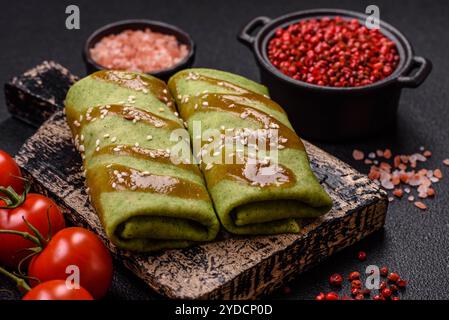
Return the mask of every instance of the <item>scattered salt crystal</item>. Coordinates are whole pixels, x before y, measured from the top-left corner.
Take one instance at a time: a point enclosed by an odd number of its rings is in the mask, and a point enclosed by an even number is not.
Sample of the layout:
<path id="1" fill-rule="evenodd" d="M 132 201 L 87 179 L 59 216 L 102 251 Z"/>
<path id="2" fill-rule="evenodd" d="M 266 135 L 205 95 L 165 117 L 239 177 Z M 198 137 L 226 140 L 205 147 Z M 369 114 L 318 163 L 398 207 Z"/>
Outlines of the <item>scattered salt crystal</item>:
<path id="1" fill-rule="evenodd" d="M 423 162 L 427 161 L 427 159 L 424 155 L 417 153 L 415 154 L 417 161 L 419 161 Z"/>
<path id="2" fill-rule="evenodd" d="M 427 198 L 428 194 L 427 196 L 427 192 L 425 193 L 419 193 L 418 196 L 419 198 L 423 199 Z"/>
<path id="3" fill-rule="evenodd" d="M 428 209 L 426 205 L 419 201 L 415 202 L 415 197 L 412 193 L 411 187 L 416 188 L 416 196 L 422 199 L 435 196 L 435 191 L 432 187 L 432 183 L 438 183 L 443 177 L 443 172 L 439 169 L 432 170 L 424 168 L 418 168 L 418 164 L 426 161 L 431 156 L 431 152 L 423 147 L 419 150 L 423 153 L 416 153 L 409 155 L 395 155 L 391 162 L 382 161 L 376 160 L 381 158 L 388 159 L 393 157 L 391 150 L 387 149 L 385 151 L 379 150 L 369 153 L 366 159 L 362 151 L 356 150 L 353 151 L 353 158 L 357 160 L 364 160 L 364 163 L 371 166 L 368 178 L 378 185 L 388 190 L 392 190 L 390 194 L 400 199 L 404 193 L 408 195 L 407 199 L 422 210 Z M 444 165 L 449 166 L 449 158 L 442 161 Z M 395 198 L 391 196 L 387 199 L 390 201 Z M 405 188 L 400 187 L 407 185 Z"/>
<path id="4" fill-rule="evenodd" d="M 440 179 L 444 176 L 443 175 L 440 169 L 436 169 L 436 171 L 435 169 L 433 173 L 434 177 L 435 177 L 439 179 Z"/>
<path id="5" fill-rule="evenodd" d="M 427 208 L 427 206 L 423 203 L 419 201 L 417 201 L 414 203 L 416 207 L 420 208 L 422 210 L 426 210 Z"/>
<path id="6" fill-rule="evenodd" d="M 423 184 L 419 186 L 417 190 L 420 195 L 423 194 L 427 195 L 428 187 L 429 186 L 427 186 Z"/>
<path id="7" fill-rule="evenodd" d="M 354 159 L 360 161 L 358 160 L 363 160 L 364 158 L 364 153 L 362 151 L 355 149 L 354 150 L 352 155 Z"/>
<path id="8" fill-rule="evenodd" d="M 389 180 L 384 180 L 382 181 L 381 179 L 381 183 L 382 187 L 383 187 L 388 190 L 394 189 L 394 184 Z"/>
<path id="9" fill-rule="evenodd" d="M 428 150 L 427 150 L 423 152 L 423 156 L 425 156 L 427 158 L 431 157 L 432 153 Z"/>
<path id="10" fill-rule="evenodd" d="M 411 179 L 410 177 L 408 184 L 412 186 L 419 186 L 421 184 L 422 180 L 420 176 L 414 175 Z"/>

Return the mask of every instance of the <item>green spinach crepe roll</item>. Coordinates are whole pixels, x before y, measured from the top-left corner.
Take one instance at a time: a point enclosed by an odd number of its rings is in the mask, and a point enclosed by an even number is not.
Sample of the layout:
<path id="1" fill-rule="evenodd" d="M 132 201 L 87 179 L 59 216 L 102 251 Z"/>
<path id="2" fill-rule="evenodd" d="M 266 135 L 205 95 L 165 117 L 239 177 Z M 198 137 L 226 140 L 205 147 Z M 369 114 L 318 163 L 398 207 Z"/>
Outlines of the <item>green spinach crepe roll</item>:
<path id="1" fill-rule="evenodd" d="M 201 173 L 197 165 L 191 163 L 188 155 L 183 158 L 173 159 L 170 153 L 173 144 L 185 143 L 190 151 L 189 141 L 170 141 L 170 135 L 173 130 L 185 130 L 182 121 L 178 117 L 173 100 L 165 83 L 153 77 L 142 74 L 114 71 L 99 71 L 79 81 L 70 88 L 65 101 L 67 120 L 73 134 L 75 144 L 82 156 L 88 190 L 93 205 L 111 241 L 121 248 L 142 252 L 148 252 L 162 249 L 186 247 L 195 243 L 213 240 L 216 236 L 219 229 L 219 223 Z"/>
<path id="2" fill-rule="evenodd" d="M 230 232 L 238 234 L 263 234 L 296 233 L 300 231 L 299 219 L 319 216 L 329 211 L 332 206 L 331 199 L 321 186 L 311 170 L 308 158 L 302 142 L 293 129 L 284 110 L 269 98 L 267 89 L 263 86 L 240 76 L 212 69 L 188 69 L 178 73 L 169 80 L 169 88 L 177 103 L 181 118 L 187 122 L 192 141 L 196 138 L 195 127 L 200 123 L 202 132 L 212 129 L 219 130 L 221 140 L 228 139 L 238 141 L 244 147 L 239 156 L 233 153 L 229 154 L 233 162 L 225 161 L 230 158 L 222 150 L 227 149 L 226 143 L 214 143 L 221 151 L 213 154 L 218 156 L 219 161 L 206 163 L 203 158 L 205 153 L 209 155 L 214 149 L 206 149 L 215 138 L 208 138 L 206 143 L 201 143 L 200 152 L 194 148 L 194 154 L 202 160 L 201 169 L 203 173 L 218 216 L 224 227 Z M 272 145 L 275 137 L 276 162 L 271 154 L 260 161 L 249 161 L 256 159 L 249 151 L 248 139 L 255 135 L 265 141 L 263 145 Z M 236 146 L 233 151 L 239 151 Z"/>

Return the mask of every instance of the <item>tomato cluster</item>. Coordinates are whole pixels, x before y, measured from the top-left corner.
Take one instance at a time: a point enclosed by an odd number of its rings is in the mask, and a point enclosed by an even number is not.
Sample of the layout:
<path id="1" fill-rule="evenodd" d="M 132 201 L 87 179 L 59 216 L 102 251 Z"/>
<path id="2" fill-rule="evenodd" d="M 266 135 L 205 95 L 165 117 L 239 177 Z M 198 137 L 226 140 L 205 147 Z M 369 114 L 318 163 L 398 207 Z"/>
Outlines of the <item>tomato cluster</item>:
<path id="1" fill-rule="evenodd" d="M 24 190 L 24 183 L 21 177 L 22 177 L 20 169 L 12 157 L 4 151 L 0 150 L 0 186 L 7 187 L 11 186 L 17 193 L 22 193 Z M 0 197 L 2 194 L 0 191 Z"/>
<path id="2" fill-rule="evenodd" d="M 77 227 L 66 227 L 62 211 L 50 198 L 39 194 L 29 193 L 26 180 L 22 178 L 20 170 L 14 159 L 5 152 L 0 150 L 0 273 L 7 276 L 13 280 L 27 292 L 23 298 L 25 300 L 89 300 L 102 298 L 107 292 L 112 280 L 112 259 L 108 250 L 96 235 L 85 229 Z M 18 270 L 14 275 L 2 267 Z M 23 269 L 27 269 L 27 273 L 23 273 Z"/>

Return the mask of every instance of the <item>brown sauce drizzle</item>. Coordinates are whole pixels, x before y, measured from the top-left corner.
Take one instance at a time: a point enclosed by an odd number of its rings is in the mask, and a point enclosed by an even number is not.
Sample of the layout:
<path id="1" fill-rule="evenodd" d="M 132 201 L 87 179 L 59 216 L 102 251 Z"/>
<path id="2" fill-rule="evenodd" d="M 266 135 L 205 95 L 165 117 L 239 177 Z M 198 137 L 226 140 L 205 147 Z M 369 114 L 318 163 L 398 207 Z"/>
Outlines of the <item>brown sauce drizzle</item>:
<path id="1" fill-rule="evenodd" d="M 169 93 L 166 84 L 162 81 L 156 78 L 152 78 L 144 77 L 138 74 L 121 71 L 102 70 L 97 72 L 91 76 L 108 82 L 114 83 L 122 87 L 136 91 L 140 91 L 144 93 L 148 93 L 149 91 L 154 95 L 162 102 L 166 104 L 173 113 L 176 109 L 173 97 Z"/>
<path id="2" fill-rule="evenodd" d="M 203 186 L 181 178 L 154 174 L 147 172 L 134 169 L 126 166 L 114 164 L 107 167 L 97 168 L 93 171 L 88 169 L 87 177 L 91 191 L 92 199 L 96 202 L 102 192 L 127 191 L 145 192 L 161 194 L 185 199 L 206 200 L 210 197 Z"/>
<path id="3" fill-rule="evenodd" d="M 211 188 L 224 179 L 228 179 L 235 180 L 247 183 L 253 186 L 265 187 L 272 186 L 277 186 L 288 187 L 293 185 L 296 181 L 294 173 L 289 169 L 281 165 L 256 163 L 245 162 L 244 164 L 218 164 L 213 166 L 209 171 L 205 171 L 208 187 Z"/>
<path id="4" fill-rule="evenodd" d="M 171 154 L 164 150 L 154 149 L 147 149 L 145 148 L 127 145 L 109 145 L 101 148 L 94 156 L 107 154 L 119 156 L 128 156 L 141 159 L 155 161 L 166 164 L 176 165 L 176 166 L 190 171 L 194 173 L 199 176 L 201 176 L 200 170 L 197 165 L 191 164 L 186 164 L 181 162 L 178 164 L 174 164 L 171 160 L 170 155 Z"/>
<path id="5" fill-rule="evenodd" d="M 189 106 L 187 110 L 184 110 L 183 114 L 187 119 L 194 113 L 198 111 L 200 112 L 209 111 L 224 111 L 233 113 L 240 117 L 253 120 L 260 124 L 265 129 L 278 129 L 278 137 L 287 139 L 282 145 L 289 148 L 304 150 L 304 146 L 301 140 L 295 132 L 281 122 L 275 119 L 275 118 L 264 112 L 254 108 L 236 103 L 229 103 L 229 100 L 221 94 L 216 94 L 204 93 L 189 102 Z M 196 104 L 198 106 L 196 110 L 193 106 Z M 205 101 L 208 105 L 202 105 Z"/>
<path id="6" fill-rule="evenodd" d="M 128 120 L 132 120 L 143 121 L 152 125 L 158 128 L 165 127 L 172 129 L 181 128 L 183 127 L 179 122 L 161 117 L 151 112 L 134 107 L 119 105 L 112 105 L 108 108 L 109 104 L 108 106 L 103 106 L 103 110 L 101 107 L 94 108 L 92 112 L 89 114 L 86 113 L 86 118 L 90 117 L 92 119 L 101 117 L 102 113 L 108 112 L 105 114 L 112 113 L 118 115 Z"/>
<path id="7" fill-rule="evenodd" d="M 106 105 L 89 108 L 86 113 L 82 116 L 82 120 L 76 120 L 72 121 L 74 117 L 70 114 L 67 115 L 70 122 L 69 124 L 75 133 L 79 134 L 81 129 L 84 124 L 95 121 L 99 121 L 108 115 L 113 114 L 121 117 L 127 120 L 138 122 L 142 121 L 158 128 L 165 128 L 172 129 L 183 128 L 182 123 L 172 120 L 163 118 L 151 112 L 134 107 L 114 104 L 110 105 Z M 75 121 L 78 125 L 74 125 Z"/>
<path id="8" fill-rule="evenodd" d="M 295 149 L 304 150 L 304 146 L 301 140 L 295 132 L 269 114 L 254 107 L 251 107 L 251 100 L 255 100 L 274 110 L 285 114 L 285 111 L 275 102 L 265 96 L 227 81 L 210 77 L 196 73 L 191 73 L 187 78 L 194 81 L 203 81 L 213 85 L 220 86 L 234 92 L 234 94 L 220 93 L 210 93 L 204 92 L 198 95 L 191 96 L 186 107 L 182 111 L 186 121 L 194 112 L 220 111 L 231 112 L 244 119 L 249 119 L 255 121 L 260 124 L 263 129 L 277 129 L 279 138 L 283 140 L 282 143 L 283 147 Z M 290 169 L 280 164 L 264 164 L 260 162 L 254 163 L 249 163 L 247 159 L 243 164 L 233 163 L 235 164 L 214 164 L 208 171 L 205 163 L 201 166 L 206 177 L 207 185 L 211 188 L 224 179 L 234 180 L 244 182 L 254 186 L 262 187 L 277 186 L 288 187 L 296 184 L 296 176 Z M 174 81 L 175 89 L 176 91 L 176 81 Z M 185 74 L 178 75 L 185 77 Z"/>
<path id="9" fill-rule="evenodd" d="M 229 100 L 232 103 L 246 104 L 250 103 L 251 100 L 255 100 L 268 107 L 274 110 L 283 114 L 286 114 L 284 109 L 272 100 L 265 97 L 259 94 L 249 92 L 247 93 L 243 93 L 238 95 L 222 94 L 223 99 Z"/>
<path id="10" fill-rule="evenodd" d="M 212 85 L 219 86 L 232 91 L 236 93 L 236 95 L 233 95 L 236 99 L 235 103 L 251 100 L 255 100 L 268 107 L 272 109 L 281 113 L 286 114 L 285 110 L 278 104 L 276 102 L 265 96 L 256 92 L 249 90 L 233 83 L 227 81 L 214 78 L 199 74 L 194 78 L 194 81 L 202 81 Z M 223 96 L 227 96 L 227 94 L 223 94 Z M 232 99 L 230 94 L 229 98 Z"/>

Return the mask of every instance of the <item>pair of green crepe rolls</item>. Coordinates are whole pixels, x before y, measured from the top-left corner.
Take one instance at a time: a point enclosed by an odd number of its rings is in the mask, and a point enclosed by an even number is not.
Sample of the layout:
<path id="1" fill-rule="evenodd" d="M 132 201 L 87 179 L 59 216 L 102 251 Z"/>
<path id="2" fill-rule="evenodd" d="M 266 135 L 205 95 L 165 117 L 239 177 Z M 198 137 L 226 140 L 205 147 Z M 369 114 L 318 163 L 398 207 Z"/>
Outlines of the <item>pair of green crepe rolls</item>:
<path id="1" fill-rule="evenodd" d="M 234 234 L 271 234 L 300 232 L 299 218 L 315 217 L 328 211 L 333 204 L 312 173 L 303 144 L 292 128 L 283 109 L 268 98 L 266 87 L 242 77 L 221 71 L 206 69 L 190 69 L 178 73 L 170 79 L 168 87 L 161 80 L 142 74 L 114 71 L 99 71 L 77 82 L 69 91 L 65 101 L 67 119 L 75 140 L 75 144 L 82 155 L 89 195 L 109 238 L 120 248 L 143 252 L 172 248 L 180 248 L 214 239 L 218 233 L 220 220 L 225 229 Z M 196 165 L 190 149 L 192 145 L 195 152 L 195 124 L 199 124 L 203 132 L 212 129 L 222 132 L 230 131 L 233 138 L 246 139 L 255 132 L 266 134 L 276 130 L 277 162 L 273 165 L 272 161 L 252 163 L 248 145 L 242 144 L 244 152 L 230 158 L 234 161 L 217 164 L 202 162 L 200 167 Z M 174 131 L 188 139 L 170 139 Z M 209 140 L 201 142 L 200 153 L 210 144 Z M 184 144 L 184 153 L 174 153 L 174 147 L 179 151 L 180 144 Z M 181 117 L 177 114 L 175 100 Z"/>
<path id="2" fill-rule="evenodd" d="M 185 131 L 182 120 L 178 116 L 174 102 L 165 83 L 153 77 L 141 74 L 113 71 L 100 71 L 81 80 L 72 86 L 67 95 L 65 103 L 67 120 L 74 137 L 75 144 L 82 155 L 88 190 L 92 202 L 109 238 L 120 248 L 143 252 L 147 252 L 171 248 L 182 248 L 199 242 L 210 241 L 216 237 L 220 226 L 202 176 L 197 165 L 189 164 L 190 155 L 186 155 L 184 159 L 174 159 L 170 153 L 173 145 L 183 143 L 190 150 L 189 141 L 171 141 L 170 136 L 173 130 Z"/>
<path id="3" fill-rule="evenodd" d="M 316 217 L 329 211 L 332 206 L 331 199 L 321 186 L 311 170 L 308 158 L 302 142 L 293 129 L 284 110 L 269 98 L 267 89 L 263 86 L 240 76 L 212 69 L 188 69 L 178 73 L 169 80 L 168 85 L 171 92 L 176 101 L 181 118 L 185 121 L 195 147 L 195 139 L 201 138 L 200 149 L 193 152 L 200 158 L 202 171 L 217 214 L 225 229 L 234 234 L 262 234 L 295 233 L 299 232 L 300 226 L 298 219 Z M 196 137 L 199 126 L 202 132 L 214 130 L 219 132 L 218 145 L 214 138 Z M 259 155 L 258 146 L 264 147 L 265 152 Z M 203 155 L 208 155 L 209 162 L 204 162 Z M 231 153 L 224 152 L 231 144 Z"/>

